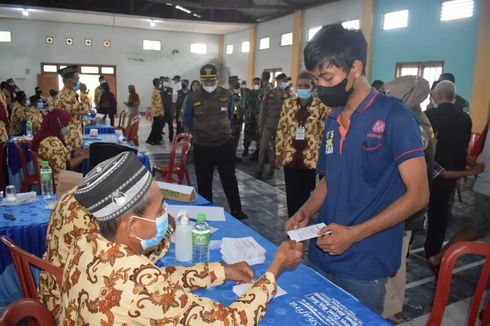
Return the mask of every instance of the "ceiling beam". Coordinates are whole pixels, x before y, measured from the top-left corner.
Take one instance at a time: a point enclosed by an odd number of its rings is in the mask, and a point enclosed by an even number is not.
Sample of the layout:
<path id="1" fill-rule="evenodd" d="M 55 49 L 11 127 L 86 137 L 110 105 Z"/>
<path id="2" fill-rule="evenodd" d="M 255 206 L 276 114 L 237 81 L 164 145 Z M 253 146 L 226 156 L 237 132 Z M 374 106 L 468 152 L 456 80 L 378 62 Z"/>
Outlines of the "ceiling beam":
<path id="1" fill-rule="evenodd" d="M 218 0 L 203 0 L 199 2 L 195 2 L 187 0 L 147 0 L 145 1 L 159 3 L 161 4 L 170 3 L 174 5 L 180 5 L 184 7 L 188 7 L 196 9 L 250 9 L 273 10 L 286 10 L 291 9 L 289 5 L 256 5 L 253 1 L 247 0 L 230 0 L 226 1 Z"/>

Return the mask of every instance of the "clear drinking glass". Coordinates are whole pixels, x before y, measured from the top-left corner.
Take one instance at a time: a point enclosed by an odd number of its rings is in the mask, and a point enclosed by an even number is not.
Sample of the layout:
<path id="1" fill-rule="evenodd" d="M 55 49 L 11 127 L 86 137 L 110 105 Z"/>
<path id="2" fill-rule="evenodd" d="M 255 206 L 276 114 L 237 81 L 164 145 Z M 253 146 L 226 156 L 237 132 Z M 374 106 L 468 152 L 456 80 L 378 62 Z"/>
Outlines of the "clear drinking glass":
<path id="1" fill-rule="evenodd" d="M 17 199 L 16 193 L 16 189 L 14 185 L 8 185 L 5 190 L 6 194 L 5 200 L 9 202 L 15 202 Z"/>

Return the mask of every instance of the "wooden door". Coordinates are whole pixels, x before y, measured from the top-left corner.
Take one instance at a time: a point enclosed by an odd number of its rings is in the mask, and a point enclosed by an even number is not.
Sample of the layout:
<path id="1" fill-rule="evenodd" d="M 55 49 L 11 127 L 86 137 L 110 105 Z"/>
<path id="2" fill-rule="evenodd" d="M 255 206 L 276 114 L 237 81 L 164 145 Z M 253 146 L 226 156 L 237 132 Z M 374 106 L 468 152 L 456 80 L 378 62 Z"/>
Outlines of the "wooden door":
<path id="1" fill-rule="evenodd" d="M 56 73 L 43 73 L 37 75 L 37 86 L 41 88 L 43 92 L 42 95 L 44 97 L 49 97 L 49 89 L 53 89 L 57 91 L 61 88 L 58 82 L 58 74 Z"/>
<path id="2" fill-rule="evenodd" d="M 109 84 L 110 90 L 114 95 L 117 99 L 117 88 L 115 75 L 104 75 L 104 78 L 107 82 Z"/>

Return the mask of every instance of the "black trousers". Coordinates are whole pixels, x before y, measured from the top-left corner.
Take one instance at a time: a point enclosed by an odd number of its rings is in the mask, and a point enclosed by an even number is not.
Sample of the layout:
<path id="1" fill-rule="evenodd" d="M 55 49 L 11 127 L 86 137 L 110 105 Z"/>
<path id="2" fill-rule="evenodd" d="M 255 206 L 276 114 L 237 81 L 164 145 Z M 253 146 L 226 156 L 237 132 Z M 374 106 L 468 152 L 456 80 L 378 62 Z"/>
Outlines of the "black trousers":
<path id="1" fill-rule="evenodd" d="M 162 128 L 162 131 L 165 126 L 165 122 L 168 126 L 169 132 L 169 139 L 171 143 L 173 140 L 174 134 L 174 130 L 172 114 L 169 112 L 167 113 L 166 111 Z"/>
<path id="2" fill-rule="evenodd" d="M 293 216 L 309 198 L 311 193 L 315 189 L 316 181 L 316 173 L 315 169 L 300 169 L 298 168 L 285 166 L 284 169 L 285 183 L 286 187 L 287 203 L 288 213 L 289 217 Z"/>
<path id="3" fill-rule="evenodd" d="M 451 199 L 454 194 L 454 192 L 456 185 L 456 180 L 446 180 L 441 177 L 437 177 L 433 182 L 430 195 L 430 199 L 428 209 L 428 227 L 426 239 L 424 247 L 427 258 L 438 254 L 441 250 L 444 239 L 449 215 L 450 215 L 451 205 Z"/>
<path id="4" fill-rule="evenodd" d="M 161 117 L 153 117 L 153 119 L 151 131 L 148 137 L 147 142 L 152 143 L 156 143 L 162 141 L 162 135 L 163 129 L 165 122 L 164 117 L 160 116 Z"/>
<path id="5" fill-rule="evenodd" d="M 217 166 L 223 189 L 232 212 L 241 212 L 241 203 L 239 193 L 237 180 L 235 174 L 235 163 L 234 144 L 232 138 L 229 141 L 224 144 L 210 147 L 194 144 L 194 158 L 195 172 L 197 180 L 198 192 L 209 201 L 213 201 L 212 185 L 214 169 Z"/>

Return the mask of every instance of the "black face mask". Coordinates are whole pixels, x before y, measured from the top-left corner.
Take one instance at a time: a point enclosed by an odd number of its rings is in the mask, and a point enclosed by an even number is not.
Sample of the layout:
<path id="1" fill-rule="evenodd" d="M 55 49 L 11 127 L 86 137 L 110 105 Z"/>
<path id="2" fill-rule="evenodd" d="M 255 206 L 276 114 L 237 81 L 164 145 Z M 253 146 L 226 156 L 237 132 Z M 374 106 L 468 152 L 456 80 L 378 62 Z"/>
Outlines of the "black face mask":
<path id="1" fill-rule="evenodd" d="M 348 97 L 352 94 L 353 90 L 352 86 L 348 91 L 345 89 L 348 81 L 346 76 L 344 80 L 335 86 L 329 87 L 322 86 L 318 86 L 318 96 L 323 103 L 327 106 L 332 108 L 337 107 L 344 106 L 347 102 Z"/>

